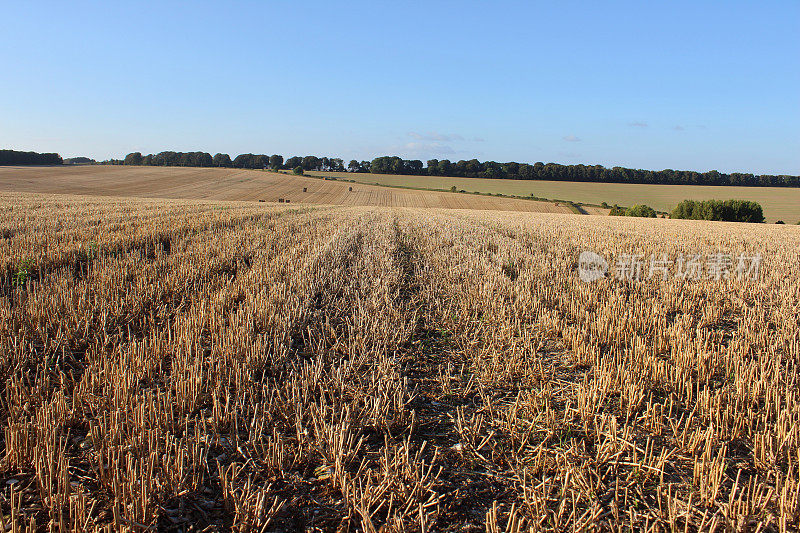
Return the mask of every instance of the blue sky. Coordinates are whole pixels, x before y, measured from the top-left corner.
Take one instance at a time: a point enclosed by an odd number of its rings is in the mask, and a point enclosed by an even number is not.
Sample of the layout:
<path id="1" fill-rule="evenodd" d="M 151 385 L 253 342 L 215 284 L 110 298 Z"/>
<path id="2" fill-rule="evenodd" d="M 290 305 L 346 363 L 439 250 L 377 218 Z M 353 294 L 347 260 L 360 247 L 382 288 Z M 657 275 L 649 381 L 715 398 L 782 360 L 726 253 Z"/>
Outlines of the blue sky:
<path id="1" fill-rule="evenodd" d="M 800 174 L 800 1 L 748 2 L 502 2 L 282 2 L 5 2 L 0 37 L 0 147 L 104 158 L 165 150 L 334 156 L 362 159 L 388 154 L 420 159 L 437 158 L 532 162 L 585 163 L 637 167 Z"/>

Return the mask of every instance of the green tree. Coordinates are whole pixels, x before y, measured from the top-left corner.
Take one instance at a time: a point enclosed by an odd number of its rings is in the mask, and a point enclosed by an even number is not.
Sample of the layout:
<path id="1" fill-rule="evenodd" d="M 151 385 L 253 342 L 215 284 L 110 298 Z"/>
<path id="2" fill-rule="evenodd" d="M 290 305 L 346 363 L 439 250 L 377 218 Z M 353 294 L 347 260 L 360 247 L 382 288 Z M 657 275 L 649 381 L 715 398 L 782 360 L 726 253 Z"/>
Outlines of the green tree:
<path id="1" fill-rule="evenodd" d="M 254 154 L 239 154 L 233 161 L 233 166 L 237 168 L 254 168 L 255 158 Z"/>
<path id="2" fill-rule="evenodd" d="M 143 160 L 143 155 L 139 152 L 134 152 L 126 155 L 124 159 L 124 165 L 141 165 Z"/>
<path id="3" fill-rule="evenodd" d="M 232 161 L 229 154 L 218 153 L 213 156 L 213 165 L 219 167 L 228 167 L 232 166 Z"/>
<path id="4" fill-rule="evenodd" d="M 421 160 L 410 160 L 405 162 L 405 172 L 411 175 L 421 175 L 423 172 L 423 164 Z"/>
<path id="5" fill-rule="evenodd" d="M 142 152 L 134 152 L 125 156 L 124 165 L 142 165 Z"/>
<path id="6" fill-rule="evenodd" d="M 654 209 L 646 205 L 635 205 L 625 210 L 625 216 L 639 217 L 652 218 L 656 218 L 656 213 Z"/>
<path id="7" fill-rule="evenodd" d="M 269 161 L 270 167 L 274 170 L 280 170 L 283 166 L 284 160 L 282 155 L 275 154 L 270 156 Z"/>
<path id="8" fill-rule="evenodd" d="M 302 160 L 301 167 L 302 165 L 303 170 L 307 171 L 314 170 L 319 170 L 323 161 L 319 157 L 313 156 L 305 156 Z"/>

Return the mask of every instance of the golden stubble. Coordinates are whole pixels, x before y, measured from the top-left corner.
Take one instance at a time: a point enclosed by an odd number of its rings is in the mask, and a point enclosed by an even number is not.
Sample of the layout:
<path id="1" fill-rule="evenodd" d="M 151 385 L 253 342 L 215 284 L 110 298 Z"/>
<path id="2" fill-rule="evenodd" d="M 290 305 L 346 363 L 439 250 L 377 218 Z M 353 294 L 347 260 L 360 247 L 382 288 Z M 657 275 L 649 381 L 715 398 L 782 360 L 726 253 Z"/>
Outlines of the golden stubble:
<path id="1" fill-rule="evenodd" d="M 330 208 L 159 200 L 126 200 L 14 194 L 0 196 L 0 356 L 3 447 L 0 474 L 1 526 L 8 530 L 143 530 L 338 531 L 796 530 L 800 512 L 798 421 L 800 231 L 793 227 L 489 212 L 368 208 Z M 585 249 L 604 254 L 761 253 L 764 259 L 759 280 L 580 281 L 576 256 Z"/>

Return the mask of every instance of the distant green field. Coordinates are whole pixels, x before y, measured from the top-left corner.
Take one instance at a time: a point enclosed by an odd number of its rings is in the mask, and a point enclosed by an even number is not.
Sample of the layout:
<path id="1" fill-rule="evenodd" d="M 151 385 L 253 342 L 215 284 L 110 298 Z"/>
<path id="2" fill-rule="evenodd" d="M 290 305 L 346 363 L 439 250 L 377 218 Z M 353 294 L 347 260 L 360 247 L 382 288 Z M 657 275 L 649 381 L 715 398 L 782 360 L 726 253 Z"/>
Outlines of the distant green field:
<path id="1" fill-rule="evenodd" d="M 800 188 L 775 188 L 719 186 L 659 185 L 520 180 L 415 176 L 336 172 L 306 172 L 307 175 L 324 176 L 350 179 L 363 183 L 400 187 L 407 187 L 449 190 L 453 185 L 461 191 L 522 196 L 534 195 L 541 198 L 556 199 L 591 204 L 599 204 L 603 202 L 625 206 L 644 203 L 660 211 L 670 212 L 683 199 L 743 199 L 759 202 L 763 207 L 767 222 L 782 220 L 791 225 L 800 220 Z"/>

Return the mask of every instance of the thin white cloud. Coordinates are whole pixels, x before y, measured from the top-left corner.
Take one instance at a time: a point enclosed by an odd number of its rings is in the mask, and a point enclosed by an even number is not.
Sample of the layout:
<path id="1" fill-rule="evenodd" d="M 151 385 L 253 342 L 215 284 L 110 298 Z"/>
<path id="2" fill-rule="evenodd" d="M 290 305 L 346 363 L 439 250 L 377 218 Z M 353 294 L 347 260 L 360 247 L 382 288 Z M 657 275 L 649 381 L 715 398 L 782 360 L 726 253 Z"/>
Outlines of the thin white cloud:
<path id="1" fill-rule="evenodd" d="M 577 142 L 581 141 L 581 139 L 574 135 L 566 135 L 568 136 L 564 136 L 563 139 L 564 141 L 573 142 Z"/>
<path id="2" fill-rule="evenodd" d="M 463 141 L 465 140 L 464 136 L 457 134 L 446 134 L 434 132 L 421 133 L 415 132 L 409 132 L 407 135 L 413 139 L 422 141 L 451 142 Z"/>
<path id="3" fill-rule="evenodd" d="M 427 157 L 441 155 L 447 155 L 457 153 L 451 146 L 437 142 L 409 142 L 402 146 L 400 150 L 404 155 L 419 157 L 425 156 Z"/>
<path id="4" fill-rule="evenodd" d="M 642 128 L 646 128 L 648 127 L 648 123 L 644 122 L 631 122 L 627 124 L 630 127 Z"/>

